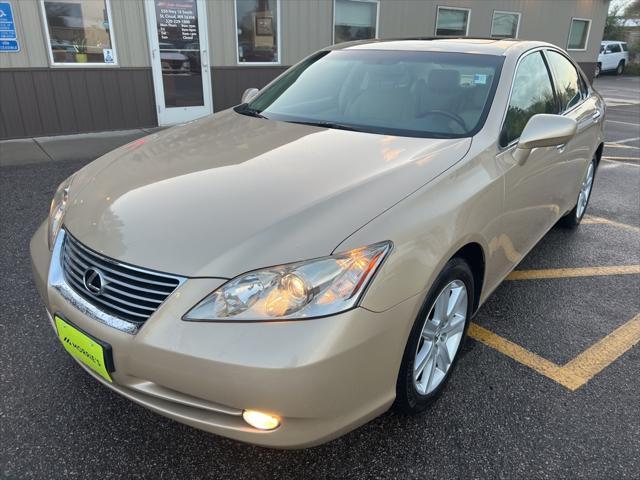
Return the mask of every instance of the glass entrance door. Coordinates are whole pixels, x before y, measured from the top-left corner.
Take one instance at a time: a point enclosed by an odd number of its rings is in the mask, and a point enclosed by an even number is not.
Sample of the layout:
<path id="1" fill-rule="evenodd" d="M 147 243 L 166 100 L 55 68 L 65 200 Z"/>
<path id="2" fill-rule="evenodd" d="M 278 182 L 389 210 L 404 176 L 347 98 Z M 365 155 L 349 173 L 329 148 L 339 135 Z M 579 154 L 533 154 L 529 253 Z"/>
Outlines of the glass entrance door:
<path id="1" fill-rule="evenodd" d="M 206 8 L 204 0 L 146 0 L 145 3 L 151 52 L 151 58 L 159 125 L 170 125 L 195 119 L 212 113 L 211 84 L 207 46 L 208 42 L 207 35 Z"/>

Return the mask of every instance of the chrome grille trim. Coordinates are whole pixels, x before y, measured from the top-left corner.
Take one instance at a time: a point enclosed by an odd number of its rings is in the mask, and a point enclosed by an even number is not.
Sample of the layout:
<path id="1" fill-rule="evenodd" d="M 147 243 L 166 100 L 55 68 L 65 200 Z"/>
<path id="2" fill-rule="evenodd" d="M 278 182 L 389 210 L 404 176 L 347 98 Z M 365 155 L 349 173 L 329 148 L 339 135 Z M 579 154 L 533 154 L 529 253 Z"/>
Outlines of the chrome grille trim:
<path id="1" fill-rule="evenodd" d="M 170 294 L 186 281 L 186 278 L 148 270 L 115 261 L 93 251 L 81 244 L 62 228 L 57 238 L 52 253 L 51 266 L 49 272 L 49 284 L 55 289 L 68 301 L 80 311 L 100 322 L 127 333 L 135 334 L 145 321 L 151 316 Z M 107 283 L 102 293 L 97 296 L 87 291 L 84 287 L 83 275 L 87 267 L 95 267 L 99 269 Z"/>

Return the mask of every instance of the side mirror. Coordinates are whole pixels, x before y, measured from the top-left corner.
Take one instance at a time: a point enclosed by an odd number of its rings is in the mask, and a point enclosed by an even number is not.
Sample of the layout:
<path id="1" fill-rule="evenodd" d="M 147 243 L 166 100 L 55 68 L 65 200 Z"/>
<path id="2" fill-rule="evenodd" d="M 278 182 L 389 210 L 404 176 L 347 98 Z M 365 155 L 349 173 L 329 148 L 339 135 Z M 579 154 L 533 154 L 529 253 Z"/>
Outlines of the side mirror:
<path id="1" fill-rule="evenodd" d="M 250 101 L 256 96 L 259 91 L 257 88 L 247 88 L 243 93 L 241 99 L 241 103 L 246 103 Z"/>
<path id="2" fill-rule="evenodd" d="M 525 162 L 534 148 L 557 146 L 567 143 L 575 134 L 577 130 L 577 122 L 573 119 L 559 115 L 549 114 L 537 114 L 530 118 L 521 134 L 520 139 L 513 154 L 514 158 L 521 164 Z"/>

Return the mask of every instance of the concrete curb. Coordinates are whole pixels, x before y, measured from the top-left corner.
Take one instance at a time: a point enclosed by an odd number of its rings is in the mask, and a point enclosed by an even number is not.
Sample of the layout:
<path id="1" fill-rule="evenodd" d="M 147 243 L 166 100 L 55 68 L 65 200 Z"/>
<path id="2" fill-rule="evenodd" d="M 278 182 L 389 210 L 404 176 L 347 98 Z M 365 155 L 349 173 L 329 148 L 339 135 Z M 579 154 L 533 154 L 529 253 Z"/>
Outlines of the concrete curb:
<path id="1" fill-rule="evenodd" d="M 113 131 L 68 135 L 41 137 L 0 141 L 0 167 L 9 166 L 34 164 L 46 162 L 65 160 L 92 160 L 120 146 L 159 130 L 159 127 L 118 131 Z"/>

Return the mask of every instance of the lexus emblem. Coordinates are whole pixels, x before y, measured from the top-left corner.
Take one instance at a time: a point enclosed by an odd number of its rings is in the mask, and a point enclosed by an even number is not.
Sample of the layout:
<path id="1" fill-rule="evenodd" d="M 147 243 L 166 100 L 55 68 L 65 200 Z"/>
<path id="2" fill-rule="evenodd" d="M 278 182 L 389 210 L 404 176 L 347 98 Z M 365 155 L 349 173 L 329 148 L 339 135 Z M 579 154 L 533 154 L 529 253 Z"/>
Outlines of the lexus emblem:
<path id="1" fill-rule="evenodd" d="M 83 275 L 83 281 L 85 289 L 90 293 L 97 296 L 101 294 L 106 283 L 101 272 L 95 268 L 91 267 L 86 269 Z"/>

